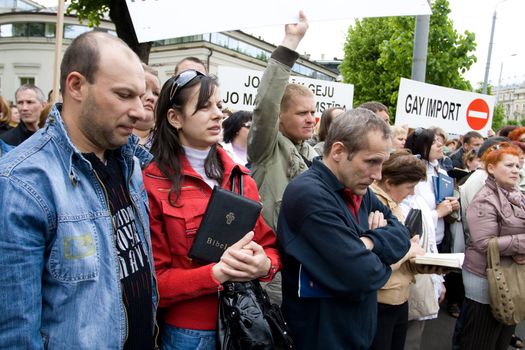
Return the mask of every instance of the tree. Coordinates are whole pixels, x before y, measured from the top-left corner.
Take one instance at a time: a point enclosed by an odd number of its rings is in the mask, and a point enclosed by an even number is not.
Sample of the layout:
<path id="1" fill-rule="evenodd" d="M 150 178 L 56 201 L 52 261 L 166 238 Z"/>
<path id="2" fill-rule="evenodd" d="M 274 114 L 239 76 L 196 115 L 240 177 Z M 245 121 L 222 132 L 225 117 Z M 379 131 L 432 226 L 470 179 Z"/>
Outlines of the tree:
<path id="1" fill-rule="evenodd" d="M 492 123 L 492 130 L 496 131 L 502 128 L 505 124 L 505 114 L 504 109 L 502 104 L 496 104 L 494 108 Z"/>
<path id="2" fill-rule="evenodd" d="M 355 25 L 349 28 L 347 40 L 344 47 L 345 55 L 342 63 L 339 68 L 345 82 L 354 84 L 354 100 L 357 105 L 367 101 L 375 100 L 392 107 L 392 114 L 395 114 L 395 107 L 401 77 L 410 78 L 411 72 L 415 21 L 415 17 L 388 17 L 386 18 L 368 18 L 356 21 Z M 426 83 L 463 90 L 473 91 L 470 82 L 463 78 L 462 74 L 466 72 L 477 59 L 473 54 L 476 46 L 474 33 L 466 31 L 461 35 L 454 29 L 452 21 L 447 17 L 450 12 L 448 0 L 435 0 L 432 4 L 432 14 L 430 18 L 429 38 L 426 75 Z"/>
<path id="3" fill-rule="evenodd" d="M 67 10 L 68 14 L 74 13 L 78 17 L 81 22 L 87 20 L 89 27 L 97 27 L 108 12 L 109 10 L 109 16 L 115 26 L 118 37 L 122 39 L 139 57 L 143 62 L 148 63 L 150 51 L 152 46 L 152 42 L 139 43 L 132 22 L 125 0 L 72 0 Z"/>

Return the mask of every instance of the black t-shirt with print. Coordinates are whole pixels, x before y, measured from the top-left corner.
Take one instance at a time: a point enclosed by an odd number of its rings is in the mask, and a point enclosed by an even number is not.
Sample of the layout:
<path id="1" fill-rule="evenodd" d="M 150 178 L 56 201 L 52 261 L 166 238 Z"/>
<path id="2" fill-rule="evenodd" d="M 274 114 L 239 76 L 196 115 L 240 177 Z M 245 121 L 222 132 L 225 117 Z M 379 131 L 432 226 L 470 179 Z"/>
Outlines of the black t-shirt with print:
<path id="1" fill-rule="evenodd" d="M 135 216 L 135 211 L 131 201 L 119 159 L 120 155 L 115 151 L 106 151 L 106 165 L 92 153 L 84 155 L 91 163 L 106 192 L 109 206 L 113 221 L 115 244 L 119 262 L 123 301 L 127 312 L 128 334 L 124 349 L 128 350 L 137 349 L 154 349 L 154 344 L 152 324 L 153 324 L 151 270 L 148 262 L 148 258 L 138 234 L 136 225 L 141 223 Z"/>

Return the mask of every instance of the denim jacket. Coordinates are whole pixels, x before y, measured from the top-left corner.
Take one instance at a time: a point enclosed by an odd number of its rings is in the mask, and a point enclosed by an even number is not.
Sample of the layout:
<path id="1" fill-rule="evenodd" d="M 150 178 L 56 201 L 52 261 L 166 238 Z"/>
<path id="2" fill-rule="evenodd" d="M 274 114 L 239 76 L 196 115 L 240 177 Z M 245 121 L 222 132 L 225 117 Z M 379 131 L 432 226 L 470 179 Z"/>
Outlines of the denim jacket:
<path id="1" fill-rule="evenodd" d="M 0 160 L 0 200 L 2 213 L 0 223 L 0 349 L 122 349 L 127 336 L 127 318 L 122 296 L 119 265 L 114 237 L 112 220 L 104 189 L 96 177 L 91 165 L 69 139 L 60 115 L 61 105 L 56 105 L 52 110 L 45 127 Z M 129 143 L 121 148 L 124 161 L 122 165 L 137 219 L 138 233 L 148 255 L 152 276 L 153 295 L 152 306 L 154 316 L 158 300 L 149 233 L 148 202 L 142 180 L 140 163 L 134 156 L 137 140 L 131 137 Z"/>

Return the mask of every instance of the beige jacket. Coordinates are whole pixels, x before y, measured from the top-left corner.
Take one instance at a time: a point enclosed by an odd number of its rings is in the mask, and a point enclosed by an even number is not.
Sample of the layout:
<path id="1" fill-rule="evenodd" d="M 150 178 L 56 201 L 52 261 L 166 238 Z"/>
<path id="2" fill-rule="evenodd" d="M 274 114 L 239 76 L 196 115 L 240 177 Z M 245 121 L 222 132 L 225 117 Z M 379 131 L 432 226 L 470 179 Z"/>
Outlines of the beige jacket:
<path id="1" fill-rule="evenodd" d="M 410 291 L 409 287 L 411 283 L 415 282 L 414 276 L 417 272 L 410 262 L 407 261 L 400 265 L 396 264 L 392 265 L 392 275 L 385 285 L 377 293 L 379 303 L 393 305 L 399 305 L 405 303 L 408 299 Z M 375 183 L 370 186 L 380 201 L 390 209 L 400 222 L 404 222 L 405 218 L 398 203 L 392 200 L 388 194 Z"/>

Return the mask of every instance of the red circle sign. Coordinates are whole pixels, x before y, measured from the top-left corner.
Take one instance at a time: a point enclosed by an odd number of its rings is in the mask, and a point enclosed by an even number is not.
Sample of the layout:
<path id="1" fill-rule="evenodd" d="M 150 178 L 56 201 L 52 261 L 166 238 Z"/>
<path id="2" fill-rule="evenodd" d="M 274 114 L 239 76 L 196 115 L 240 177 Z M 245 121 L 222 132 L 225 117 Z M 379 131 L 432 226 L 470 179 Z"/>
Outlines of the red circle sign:
<path id="1" fill-rule="evenodd" d="M 488 104 L 482 99 L 474 99 L 469 105 L 466 111 L 466 117 L 468 125 L 474 130 L 480 130 L 484 128 L 487 124 L 490 116 L 490 112 Z"/>

